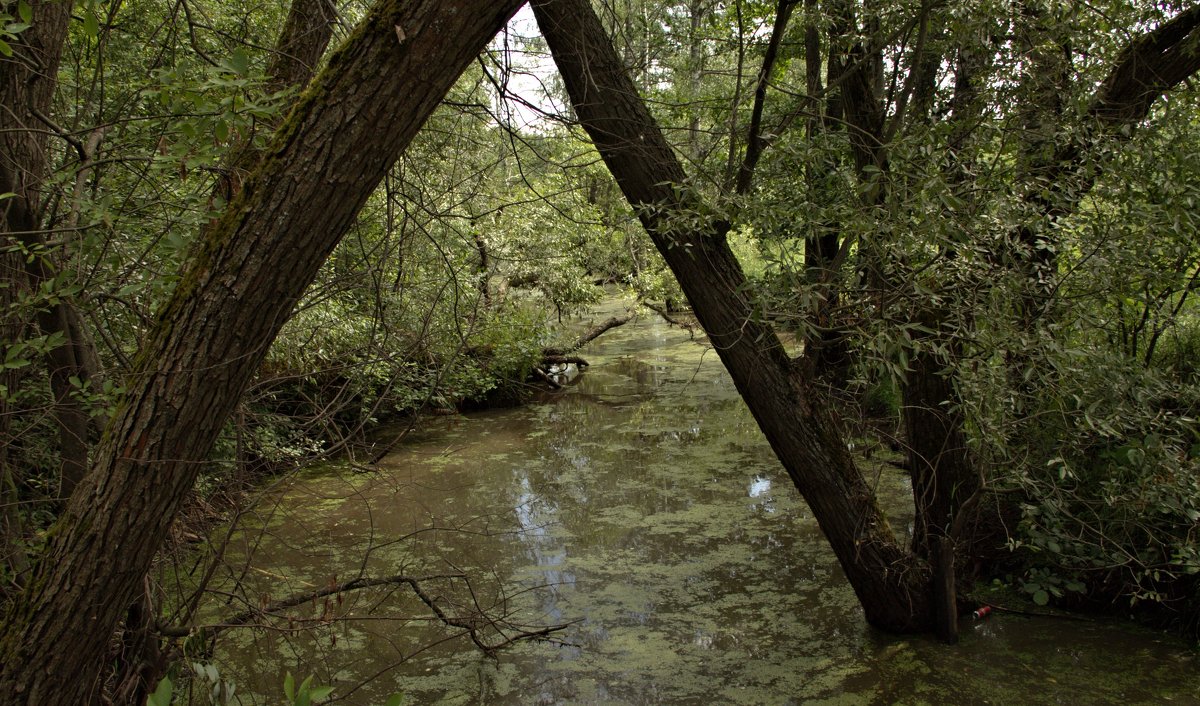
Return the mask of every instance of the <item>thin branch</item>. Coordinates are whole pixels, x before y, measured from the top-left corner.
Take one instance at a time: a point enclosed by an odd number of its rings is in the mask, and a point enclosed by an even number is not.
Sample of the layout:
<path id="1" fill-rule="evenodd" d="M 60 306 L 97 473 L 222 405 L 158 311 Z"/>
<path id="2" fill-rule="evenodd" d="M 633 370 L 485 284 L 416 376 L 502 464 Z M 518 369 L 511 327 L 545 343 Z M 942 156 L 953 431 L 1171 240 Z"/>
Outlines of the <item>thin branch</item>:
<path id="1" fill-rule="evenodd" d="M 762 120 L 767 90 L 778 55 L 780 45 L 793 9 L 798 0 L 779 0 L 772 32 L 758 77 L 753 108 L 748 132 L 746 153 L 738 172 L 736 184 L 736 194 L 747 194 L 751 185 L 754 170 L 761 156 L 765 144 L 762 133 Z"/>
<path id="2" fill-rule="evenodd" d="M 641 304 L 657 314 L 670 324 L 684 329 L 688 331 L 690 337 L 694 340 L 695 334 L 696 324 L 681 320 L 673 316 L 666 308 L 648 301 L 642 301 Z"/>
<path id="3" fill-rule="evenodd" d="M 885 129 L 882 143 L 889 144 L 899 129 L 904 119 L 910 99 L 916 87 L 917 81 L 923 77 L 922 67 L 928 39 L 930 19 L 929 19 L 931 3 L 926 0 L 922 5 L 918 20 L 918 37 L 912 53 L 912 65 L 906 77 L 903 88 L 897 99 L 895 111 L 890 124 Z"/>
<path id="4" fill-rule="evenodd" d="M 519 626 L 489 617 L 487 610 L 474 601 L 476 612 L 470 617 L 461 617 L 448 614 L 422 586 L 423 582 L 446 579 L 463 579 L 474 597 L 474 592 L 465 573 L 455 572 L 414 577 L 403 575 L 376 578 L 362 577 L 299 593 L 271 603 L 264 607 L 244 611 L 222 623 L 195 628 L 186 626 L 158 625 L 155 630 L 165 637 L 183 638 L 199 633 L 212 637 L 228 629 L 240 627 L 263 627 L 257 624 L 263 618 L 289 619 L 281 611 L 331 596 L 374 587 L 408 585 L 421 602 L 425 604 L 438 620 L 445 625 L 465 630 L 475 645 L 486 654 L 493 657 L 497 650 L 519 641 L 544 638 L 555 632 L 563 631 L 573 623 L 542 626 L 535 629 L 519 629 L 515 636 L 506 635 L 501 629 L 502 624 L 514 629 Z M 494 644 L 485 641 L 479 632 L 481 627 L 492 627 L 504 639 Z M 328 605 L 325 613 L 314 620 L 325 623 L 330 621 Z"/>

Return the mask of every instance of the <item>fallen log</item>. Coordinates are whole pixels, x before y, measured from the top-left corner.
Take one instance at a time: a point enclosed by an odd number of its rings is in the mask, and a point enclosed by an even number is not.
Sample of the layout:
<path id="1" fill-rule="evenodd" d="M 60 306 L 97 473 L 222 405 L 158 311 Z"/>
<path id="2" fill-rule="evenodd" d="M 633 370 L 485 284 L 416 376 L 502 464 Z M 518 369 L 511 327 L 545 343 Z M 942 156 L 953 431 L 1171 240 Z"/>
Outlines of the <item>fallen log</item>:
<path id="1" fill-rule="evenodd" d="M 687 330 L 691 338 L 695 339 L 695 333 L 696 323 L 682 320 L 673 316 L 671 312 L 665 307 L 661 306 L 649 301 L 643 300 L 641 304 L 657 314 L 670 324 Z"/>
<path id="2" fill-rule="evenodd" d="M 551 388 L 555 390 L 561 390 L 564 386 L 553 378 L 550 374 L 540 367 L 534 367 L 532 373 Z"/>
<path id="3" fill-rule="evenodd" d="M 581 357 L 572 355 L 545 355 L 544 353 L 541 363 L 542 368 L 553 365 L 563 365 L 574 364 L 579 367 L 587 367 L 591 364 L 587 360 Z"/>
<path id="4" fill-rule="evenodd" d="M 547 347 L 543 349 L 543 356 L 564 356 L 578 350 L 611 329 L 625 324 L 634 319 L 634 313 L 629 313 L 622 317 L 613 317 L 593 327 L 577 338 L 570 344 L 564 347 Z"/>

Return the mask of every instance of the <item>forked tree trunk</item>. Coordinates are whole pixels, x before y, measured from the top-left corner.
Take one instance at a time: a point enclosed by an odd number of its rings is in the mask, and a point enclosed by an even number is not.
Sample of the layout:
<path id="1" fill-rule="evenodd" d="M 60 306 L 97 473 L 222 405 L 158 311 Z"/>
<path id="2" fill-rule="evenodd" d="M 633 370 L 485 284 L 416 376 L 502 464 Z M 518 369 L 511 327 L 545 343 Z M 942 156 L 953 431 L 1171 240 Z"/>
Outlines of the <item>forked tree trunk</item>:
<path id="1" fill-rule="evenodd" d="M 386 0 L 379 2 L 298 103 L 225 215 L 205 233 L 203 241 L 139 354 L 125 394 L 97 450 L 96 460 L 55 527 L 29 587 L 7 608 L 0 642 L 0 704 L 86 704 L 94 701 L 99 664 L 114 630 L 131 605 L 156 551 L 191 488 L 224 421 L 294 305 L 361 206 L 460 73 L 521 4 L 516 0 Z"/>
<path id="2" fill-rule="evenodd" d="M 743 272 L 725 240 L 728 224 L 704 216 L 704 203 L 687 192 L 684 171 L 640 97 L 587 0 L 534 0 L 532 5 L 579 118 L 681 286 L 741 394 L 782 463 L 817 518 L 872 624 L 892 631 L 921 631 L 930 627 L 929 569 L 900 546 L 848 451 L 835 418 L 800 367 L 789 358 L 772 329 L 756 313 Z"/>
<path id="3" fill-rule="evenodd" d="M 332 37 L 336 11 L 331 0 L 292 0 L 286 20 L 277 40 L 266 69 L 266 90 L 275 92 L 292 89 L 299 94 L 312 79 Z M 213 195 L 221 197 L 226 203 L 233 199 L 262 155 L 256 147 L 252 135 L 246 135 L 239 141 L 226 156 L 223 177 L 215 186 Z M 267 121 L 263 123 L 268 131 L 277 127 L 277 121 Z"/>

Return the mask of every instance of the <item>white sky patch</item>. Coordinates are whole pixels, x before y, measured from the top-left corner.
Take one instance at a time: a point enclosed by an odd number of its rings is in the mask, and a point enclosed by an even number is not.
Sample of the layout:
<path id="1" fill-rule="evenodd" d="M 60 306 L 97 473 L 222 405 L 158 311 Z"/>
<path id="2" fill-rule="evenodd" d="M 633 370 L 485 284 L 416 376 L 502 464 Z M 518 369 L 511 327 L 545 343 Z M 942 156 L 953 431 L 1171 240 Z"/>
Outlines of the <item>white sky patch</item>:
<path id="1" fill-rule="evenodd" d="M 551 116 L 568 114 L 569 110 L 554 94 L 553 86 L 558 79 L 555 65 L 541 38 L 532 10 L 525 4 L 502 31 L 493 41 L 490 48 L 491 56 L 484 62 L 500 89 L 500 94 L 495 100 L 494 108 L 499 119 L 516 130 L 537 130 L 552 122 Z"/>

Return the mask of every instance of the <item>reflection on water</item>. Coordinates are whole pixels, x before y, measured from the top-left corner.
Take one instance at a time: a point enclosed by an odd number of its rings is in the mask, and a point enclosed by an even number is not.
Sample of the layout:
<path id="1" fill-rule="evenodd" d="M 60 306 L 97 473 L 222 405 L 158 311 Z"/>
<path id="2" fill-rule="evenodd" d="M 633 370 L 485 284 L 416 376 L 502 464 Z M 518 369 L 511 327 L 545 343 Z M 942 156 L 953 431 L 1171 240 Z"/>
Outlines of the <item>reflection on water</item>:
<path id="1" fill-rule="evenodd" d="M 573 623 L 558 643 L 523 643 L 490 660 L 442 626 L 403 588 L 349 593 L 320 630 L 235 636 L 222 642 L 221 667 L 244 690 L 277 697 L 285 669 L 334 686 L 347 703 L 382 703 L 390 693 L 405 692 L 411 703 L 482 704 L 1135 703 L 1200 703 L 1194 654 L 1167 639 L 1112 625 L 1001 616 L 968 627 L 959 646 L 951 648 L 923 639 L 886 636 L 869 629 L 818 528 L 768 449 L 712 351 L 656 319 L 647 317 L 606 334 L 582 354 L 593 363 L 568 391 L 523 408 L 438 420 L 386 460 L 382 474 L 319 475 L 303 479 L 279 495 L 275 510 L 241 535 L 233 560 L 257 546 L 247 578 L 249 595 L 271 600 L 364 571 L 369 575 L 466 573 L 472 577 L 470 600 L 527 625 Z M 877 468 L 878 484 L 900 528 L 908 524 L 905 478 Z M 432 583 L 447 600 L 464 600 L 461 580 Z"/>

